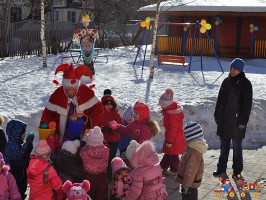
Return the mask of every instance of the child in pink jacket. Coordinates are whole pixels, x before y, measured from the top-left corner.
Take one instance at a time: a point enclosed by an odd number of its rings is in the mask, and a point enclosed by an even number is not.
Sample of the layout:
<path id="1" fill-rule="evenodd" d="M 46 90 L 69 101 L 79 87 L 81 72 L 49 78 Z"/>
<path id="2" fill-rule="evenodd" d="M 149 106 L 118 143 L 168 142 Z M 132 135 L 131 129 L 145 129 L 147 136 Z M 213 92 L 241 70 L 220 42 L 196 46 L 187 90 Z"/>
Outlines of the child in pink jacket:
<path id="1" fill-rule="evenodd" d="M 161 120 L 162 124 L 165 128 L 165 138 L 163 146 L 163 151 L 164 155 L 160 163 L 161 166 L 166 175 L 171 176 L 176 176 L 178 171 L 179 163 L 179 158 L 178 156 L 182 154 L 183 150 L 186 146 L 186 143 L 184 135 L 183 124 L 184 114 L 181 106 L 178 105 L 177 102 L 173 101 L 173 96 L 174 92 L 171 88 L 167 88 L 161 96 L 159 100 L 159 104 L 161 107 L 163 116 Z M 167 169 L 170 168 L 170 170 Z"/>
<path id="2" fill-rule="evenodd" d="M 55 170 L 53 166 L 51 166 L 50 156 L 51 154 L 51 150 L 49 146 L 46 141 L 47 140 L 40 140 L 38 144 L 35 149 L 35 155 L 32 155 L 31 158 L 29 165 L 27 169 L 27 177 L 28 183 L 30 186 L 30 191 L 29 200 L 62 200 L 64 197 L 64 193 L 61 187 L 62 187 L 62 182 L 60 178 Z M 54 195 L 53 190 L 54 190 L 56 194 L 56 198 L 54 198 Z"/>
<path id="3" fill-rule="evenodd" d="M 138 147 L 132 157 L 131 161 L 135 168 L 132 173 L 132 185 L 127 196 L 127 200 L 144 200 L 148 199 L 157 200 L 165 200 L 167 196 L 166 187 L 162 182 L 163 182 L 162 172 L 159 161 L 159 156 L 155 150 L 155 146 L 149 141 L 145 141 Z"/>
<path id="4" fill-rule="evenodd" d="M 116 130 L 122 135 L 128 135 L 132 136 L 132 139 L 137 141 L 140 144 L 150 139 L 154 136 L 158 134 L 160 130 L 158 123 L 155 121 L 150 119 L 150 110 L 148 106 L 148 105 L 143 102 L 139 101 L 137 101 L 134 106 L 133 108 L 134 114 L 134 121 L 128 125 L 124 126 L 119 124 L 115 121 L 110 122 L 110 128 L 114 130 Z"/>
<path id="5" fill-rule="evenodd" d="M 107 170 L 109 155 L 109 149 L 103 143 L 104 138 L 103 134 L 98 126 L 96 126 L 92 129 L 90 129 L 89 133 L 83 137 L 82 141 L 86 141 L 87 145 L 80 150 L 80 155 L 82 160 L 85 173 L 85 177 L 84 178 L 90 182 L 91 186 L 90 190 L 88 194 L 94 200 L 108 200 L 108 185 Z"/>
<path id="6" fill-rule="evenodd" d="M 5 164 L 3 156 L 1 152 L 0 153 L 0 199 L 3 200 L 21 200 L 21 196 L 18 190 L 18 188 L 15 180 L 12 174 L 8 172 L 9 170 L 9 166 Z"/>

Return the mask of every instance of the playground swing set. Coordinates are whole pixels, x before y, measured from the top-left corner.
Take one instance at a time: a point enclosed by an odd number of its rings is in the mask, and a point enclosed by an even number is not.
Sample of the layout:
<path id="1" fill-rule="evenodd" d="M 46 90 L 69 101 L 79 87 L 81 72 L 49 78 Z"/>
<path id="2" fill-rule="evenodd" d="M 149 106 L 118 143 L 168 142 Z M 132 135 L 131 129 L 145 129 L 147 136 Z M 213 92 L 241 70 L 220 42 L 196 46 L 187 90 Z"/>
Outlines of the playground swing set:
<path id="1" fill-rule="evenodd" d="M 205 34 L 208 41 L 219 65 L 222 72 L 224 72 L 223 68 L 222 67 L 218 56 L 213 45 L 209 35 L 207 31 L 205 30 L 210 30 L 212 25 L 208 24 L 204 19 L 200 21 L 202 22 L 190 23 L 184 23 L 162 22 L 158 22 L 158 31 L 162 26 L 160 25 L 170 25 L 183 26 L 184 33 L 181 40 L 182 44 L 182 51 L 181 51 L 183 55 L 175 55 L 162 53 L 158 51 L 158 45 L 160 45 L 160 41 L 159 43 L 157 37 L 157 44 L 156 44 L 158 55 L 157 54 L 158 61 L 158 66 L 165 65 L 180 66 L 185 67 L 189 66 L 188 72 L 192 71 L 191 70 L 191 66 L 192 62 L 196 62 L 200 61 L 201 63 L 201 70 L 203 70 L 203 65 L 202 58 L 203 52 L 202 35 Z M 139 54 L 143 44 L 143 40 L 146 34 L 146 41 L 144 55 L 142 65 L 142 71 L 144 66 L 146 56 L 148 41 L 149 39 L 152 22 L 150 23 L 150 21 L 147 28 L 147 25 L 142 34 L 133 66 L 134 67 L 136 63 L 137 58 Z M 199 50 L 200 60 L 192 61 L 195 49 L 195 43 L 197 32 L 199 32 L 198 36 L 199 42 Z M 186 62 L 186 59 L 185 54 L 187 50 L 187 48 L 188 40 L 192 41 L 190 45 L 191 45 L 189 56 L 189 62 Z M 194 31 L 193 36 L 191 34 L 191 27 L 194 27 Z M 171 45 L 171 40 L 167 43 L 169 44 L 168 48 L 172 48 Z M 185 32 L 189 32 L 186 35 Z M 147 19 L 146 17 L 146 21 L 147 23 Z M 144 27 L 146 26 L 141 26 Z"/>

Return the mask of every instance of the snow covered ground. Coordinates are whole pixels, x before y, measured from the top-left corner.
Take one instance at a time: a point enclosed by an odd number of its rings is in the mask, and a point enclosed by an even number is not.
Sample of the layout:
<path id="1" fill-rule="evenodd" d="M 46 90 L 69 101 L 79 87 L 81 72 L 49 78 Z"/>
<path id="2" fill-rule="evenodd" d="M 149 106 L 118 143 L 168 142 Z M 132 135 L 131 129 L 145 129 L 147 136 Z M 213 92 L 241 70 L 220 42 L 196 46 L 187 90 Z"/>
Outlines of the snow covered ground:
<path id="1" fill-rule="evenodd" d="M 167 87 L 172 87 L 175 93 L 173 98 L 183 106 L 185 117 L 184 123 L 191 120 L 195 120 L 202 124 L 206 140 L 211 148 L 219 148 L 219 139 L 216 135 L 216 126 L 213 116 L 216 100 L 221 83 L 224 78 L 228 76 L 228 70 L 231 59 L 219 59 L 225 72 L 223 74 L 215 57 L 203 57 L 203 72 L 200 68 L 200 57 L 193 57 L 191 68 L 191 73 L 188 73 L 188 68 L 173 66 L 158 66 L 155 60 L 155 72 L 154 79 L 149 79 L 149 51 L 147 52 L 145 65 L 142 71 L 143 53 L 137 60 L 135 67 L 133 65 L 137 49 L 132 47 L 124 48 L 125 47 L 111 50 L 103 50 L 103 54 L 109 54 L 109 62 L 105 64 L 105 58 L 98 58 L 95 63 L 96 74 L 92 83 L 97 85 L 94 89 L 98 98 L 102 97 L 104 89 L 109 88 L 118 101 L 121 114 L 127 106 L 132 105 L 139 99 L 146 102 L 150 107 L 153 119 L 159 120 L 161 116 L 160 109 L 158 105 L 158 99 Z M 61 72 L 55 77 L 54 72 L 56 68 L 61 62 L 61 55 L 48 55 L 48 68 L 42 68 L 42 57 L 33 57 L 24 59 L 16 58 L 7 58 L 0 61 L 0 73 L 1 77 L 0 84 L 0 113 L 4 115 L 6 120 L 3 127 L 5 131 L 5 125 L 9 118 L 17 118 L 25 121 L 28 125 L 27 131 L 33 131 L 38 135 L 37 129 L 42 111 L 48 100 L 51 94 L 57 87 L 52 81 L 56 79 L 61 82 L 62 73 Z M 255 59 L 253 60 L 246 60 L 246 65 L 245 69 L 246 75 L 253 85 L 253 107 L 247 129 L 246 137 L 243 144 L 244 148 L 251 149 L 258 148 L 266 144 L 266 98 L 265 94 L 266 88 L 266 59 Z M 160 135 L 155 140 L 159 148 L 162 139 Z M 91 84 L 84 76 L 81 81 L 86 84 Z M 39 140 L 36 136 L 35 143 Z M 70 63 L 70 59 L 65 61 Z M 190 57 L 187 57 L 187 63 Z"/>

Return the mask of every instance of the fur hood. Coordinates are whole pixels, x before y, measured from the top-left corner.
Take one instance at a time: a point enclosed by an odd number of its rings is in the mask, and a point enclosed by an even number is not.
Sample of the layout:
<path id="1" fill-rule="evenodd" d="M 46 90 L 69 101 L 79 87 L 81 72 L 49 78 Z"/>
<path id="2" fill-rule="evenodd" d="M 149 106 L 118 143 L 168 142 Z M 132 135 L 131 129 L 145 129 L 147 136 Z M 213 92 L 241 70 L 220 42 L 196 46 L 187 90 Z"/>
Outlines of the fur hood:
<path id="1" fill-rule="evenodd" d="M 202 139 L 204 140 L 196 140 L 189 143 L 187 145 L 192 148 L 197 150 L 201 153 L 203 154 L 206 153 L 206 152 L 208 148 L 208 143 L 207 145 L 206 140 Z"/>

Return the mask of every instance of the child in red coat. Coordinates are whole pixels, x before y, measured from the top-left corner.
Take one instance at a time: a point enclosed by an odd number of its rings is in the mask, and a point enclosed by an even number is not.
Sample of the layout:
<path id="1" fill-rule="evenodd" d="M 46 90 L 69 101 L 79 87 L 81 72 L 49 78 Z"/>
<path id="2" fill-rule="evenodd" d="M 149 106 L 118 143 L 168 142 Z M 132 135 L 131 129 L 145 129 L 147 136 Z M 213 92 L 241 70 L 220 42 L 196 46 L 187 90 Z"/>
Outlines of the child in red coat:
<path id="1" fill-rule="evenodd" d="M 162 94 L 159 100 L 159 104 L 161 107 L 163 116 L 161 120 L 161 124 L 165 127 L 165 138 L 163 146 L 163 151 L 164 155 L 160 163 L 161 166 L 166 175 L 171 176 L 175 176 L 177 173 L 179 165 L 179 156 L 183 151 L 186 145 L 184 134 L 183 125 L 184 114 L 182 109 L 177 102 L 173 101 L 173 96 L 174 92 L 171 88 L 166 89 L 164 94 Z M 170 170 L 168 171 L 169 166 Z"/>
<path id="2" fill-rule="evenodd" d="M 38 144 L 35 149 L 35 155 L 32 155 L 30 161 L 29 166 L 27 169 L 27 180 L 30 186 L 30 194 L 29 199 L 32 200 L 44 200 L 42 199 L 49 200 L 54 200 L 54 195 L 53 190 L 55 190 L 56 194 L 56 200 L 60 200 L 64 198 L 64 194 L 62 188 L 62 182 L 60 178 L 52 165 L 50 160 L 51 150 L 49 146 L 46 141 L 47 140 L 40 140 Z"/>
<path id="3" fill-rule="evenodd" d="M 128 135 L 132 136 L 132 139 L 137 141 L 137 142 L 141 144 L 145 141 L 149 140 L 154 136 L 158 134 L 160 130 L 158 123 L 155 121 L 150 119 L 150 111 L 149 107 L 146 103 L 139 101 L 137 101 L 134 106 L 133 108 L 134 114 L 134 121 L 128 125 L 124 126 L 120 124 L 113 120 L 110 124 L 111 129 L 116 130 L 122 135 Z"/>
<path id="4" fill-rule="evenodd" d="M 110 150 L 107 170 L 108 180 L 111 181 L 112 179 L 112 174 L 111 163 L 112 159 L 116 156 L 117 148 L 118 150 L 118 144 L 120 139 L 120 135 L 119 132 L 113 130 L 109 127 L 109 123 L 114 120 L 118 122 L 118 123 L 122 123 L 122 119 L 119 113 L 118 112 L 118 107 L 117 103 L 115 99 L 112 95 L 111 96 L 112 92 L 110 89 L 106 89 L 105 91 L 104 89 L 104 95 L 101 99 L 101 101 L 104 107 L 104 113 L 102 117 L 101 118 L 99 125 L 104 135 L 104 139 L 107 143 Z"/>

